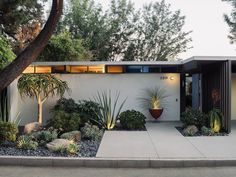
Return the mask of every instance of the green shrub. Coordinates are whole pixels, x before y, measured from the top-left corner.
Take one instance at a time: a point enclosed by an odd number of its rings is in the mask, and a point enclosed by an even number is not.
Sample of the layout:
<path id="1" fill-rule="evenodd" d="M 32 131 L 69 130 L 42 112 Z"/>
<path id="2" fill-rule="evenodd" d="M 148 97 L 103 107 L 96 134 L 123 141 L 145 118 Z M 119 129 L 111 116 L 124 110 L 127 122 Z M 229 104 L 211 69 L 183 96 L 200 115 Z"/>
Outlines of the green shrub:
<path id="1" fill-rule="evenodd" d="M 52 141 L 58 137 L 58 134 L 56 130 L 51 130 L 53 131 L 47 130 L 41 130 L 43 131 L 34 132 L 32 135 L 37 141 L 40 145 L 45 145 L 47 143 Z"/>
<path id="2" fill-rule="evenodd" d="M 17 143 L 17 147 L 21 149 L 30 150 L 36 150 L 38 146 L 38 145 L 37 141 L 35 141 L 33 136 L 29 135 L 23 135 L 19 137 Z"/>
<path id="3" fill-rule="evenodd" d="M 122 112 L 119 117 L 120 121 L 121 124 L 124 129 L 131 130 L 141 130 L 145 128 L 145 124 L 146 122 L 145 120 L 146 118 L 141 112 L 133 110 L 128 110 L 123 112 Z"/>
<path id="4" fill-rule="evenodd" d="M 181 120 L 185 127 L 189 126 L 190 125 L 194 125 L 198 128 L 201 129 L 202 126 L 206 126 L 208 118 L 206 114 L 203 113 L 199 110 L 194 109 L 190 108 L 187 108 L 189 109 L 185 109 L 187 110 L 181 114 Z"/>
<path id="5" fill-rule="evenodd" d="M 3 141 L 16 141 L 16 134 L 18 133 L 18 129 L 16 124 L 11 122 L 6 122 L 0 121 L 0 144 Z"/>
<path id="6" fill-rule="evenodd" d="M 90 124 L 91 123 L 86 123 L 84 127 L 81 128 L 82 137 L 85 139 L 88 139 L 97 141 L 101 139 L 103 134 L 103 130 L 100 130 L 98 126 Z"/>
<path id="7" fill-rule="evenodd" d="M 70 99 L 62 98 L 58 100 L 56 105 L 54 106 L 53 111 L 65 111 L 67 113 L 78 113 L 78 104 L 72 99 Z"/>
<path id="8" fill-rule="evenodd" d="M 77 113 L 68 113 L 64 111 L 60 110 L 54 110 L 52 119 L 49 120 L 48 125 L 49 126 L 54 127 L 52 128 L 57 129 L 61 131 L 62 133 L 66 132 L 75 131 L 73 130 L 78 130 L 80 126 L 80 115 Z"/>
<path id="9" fill-rule="evenodd" d="M 90 121 L 92 124 L 97 125 L 98 125 L 98 118 L 97 113 L 99 112 L 100 108 L 99 104 L 93 101 L 81 100 L 80 102 L 79 100 L 78 107 L 78 111 L 81 117 L 81 121 L 83 122 L 83 126 L 86 122 Z"/>

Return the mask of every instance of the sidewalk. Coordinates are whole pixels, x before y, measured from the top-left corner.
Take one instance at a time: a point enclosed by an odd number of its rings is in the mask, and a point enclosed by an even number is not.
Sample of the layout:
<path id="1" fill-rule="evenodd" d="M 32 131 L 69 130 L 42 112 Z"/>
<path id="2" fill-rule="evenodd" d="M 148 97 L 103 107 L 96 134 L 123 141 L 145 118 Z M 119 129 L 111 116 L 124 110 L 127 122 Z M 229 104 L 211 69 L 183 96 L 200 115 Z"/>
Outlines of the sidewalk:
<path id="1" fill-rule="evenodd" d="M 225 159 L 236 158 L 236 126 L 232 126 L 232 132 L 229 136 L 219 137 L 184 137 L 174 128 L 180 124 L 177 122 L 148 122 L 146 125 L 147 131 L 106 131 L 103 138 L 97 154 L 97 158 L 131 158 L 154 159 L 201 159 L 205 160 L 210 159 Z"/>

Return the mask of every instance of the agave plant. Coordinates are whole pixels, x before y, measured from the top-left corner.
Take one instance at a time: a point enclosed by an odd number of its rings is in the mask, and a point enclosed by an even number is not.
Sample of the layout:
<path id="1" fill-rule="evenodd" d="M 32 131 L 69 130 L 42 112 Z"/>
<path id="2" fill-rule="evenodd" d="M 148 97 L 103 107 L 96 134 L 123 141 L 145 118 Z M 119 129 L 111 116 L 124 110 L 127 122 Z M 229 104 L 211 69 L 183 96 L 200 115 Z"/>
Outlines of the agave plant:
<path id="1" fill-rule="evenodd" d="M 112 96 L 111 91 L 107 92 L 103 91 L 104 92 L 98 92 L 96 96 L 94 98 L 96 102 L 100 105 L 100 109 L 98 113 L 97 112 L 98 120 L 93 120 L 95 121 L 102 127 L 108 130 L 113 129 L 119 116 L 120 112 L 122 108 L 125 103 L 126 99 L 122 101 L 120 105 L 118 105 L 118 102 L 120 94 L 119 92 L 116 92 L 115 96 L 112 98 Z"/>
<path id="2" fill-rule="evenodd" d="M 165 100 L 168 96 L 167 94 L 166 96 L 166 91 L 163 89 L 159 87 L 156 87 L 152 88 L 147 88 L 143 90 L 143 97 L 140 97 L 139 99 L 141 102 L 142 107 L 149 109 L 157 109 L 162 108 L 164 107 L 166 103 Z"/>

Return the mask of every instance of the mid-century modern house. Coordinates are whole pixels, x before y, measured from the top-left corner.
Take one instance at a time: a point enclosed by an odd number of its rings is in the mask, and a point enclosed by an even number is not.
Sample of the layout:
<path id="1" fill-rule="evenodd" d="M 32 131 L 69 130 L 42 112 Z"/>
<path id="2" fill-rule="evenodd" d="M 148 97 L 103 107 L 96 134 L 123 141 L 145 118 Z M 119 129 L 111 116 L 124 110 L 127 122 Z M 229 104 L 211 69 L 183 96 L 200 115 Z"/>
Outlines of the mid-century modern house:
<path id="1" fill-rule="evenodd" d="M 120 99 L 128 98 L 123 109 L 135 109 L 144 112 L 140 106 L 138 99 L 142 93 L 143 89 L 157 86 L 164 88 L 169 96 L 167 99 L 167 107 L 159 120 L 162 121 L 179 121 L 181 112 L 188 106 L 207 112 L 213 108 L 212 94 L 216 89 L 219 93 L 220 101 L 219 106 L 224 116 L 223 124 L 225 131 L 230 132 L 231 128 L 231 120 L 236 120 L 236 109 L 232 109 L 236 102 L 236 57 L 195 56 L 186 60 L 178 61 L 117 62 L 35 62 L 24 71 L 24 73 L 53 73 L 63 80 L 67 81 L 71 90 L 70 94 L 66 94 L 65 97 L 70 97 L 75 100 L 92 99 L 98 91 L 107 90 L 116 91 L 120 91 Z M 37 107 L 35 100 L 29 99 L 22 100 L 17 89 L 17 78 L 8 88 L 9 97 L 8 101 L 10 106 L 10 117 L 14 118 L 18 113 L 22 119 L 21 124 L 36 121 Z M 57 98 L 51 98 L 45 103 L 43 115 L 45 122 L 50 116 L 50 110 L 55 104 Z M 149 117 L 148 113 L 144 113 Z"/>

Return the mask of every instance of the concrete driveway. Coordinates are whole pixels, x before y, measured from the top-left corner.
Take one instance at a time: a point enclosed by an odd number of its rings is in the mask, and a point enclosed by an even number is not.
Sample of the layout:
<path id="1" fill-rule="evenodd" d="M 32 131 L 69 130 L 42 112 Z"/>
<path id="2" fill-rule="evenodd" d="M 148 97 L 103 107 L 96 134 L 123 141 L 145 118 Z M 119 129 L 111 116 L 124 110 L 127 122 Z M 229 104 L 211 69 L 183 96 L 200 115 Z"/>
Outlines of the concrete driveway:
<path id="1" fill-rule="evenodd" d="M 181 124 L 178 122 L 148 122 L 146 125 L 147 131 L 106 131 L 103 138 L 96 157 L 109 158 L 123 158 L 166 159 L 194 159 L 221 158 L 223 159 L 236 158 L 236 126 L 232 126 L 232 132 L 229 136 L 219 137 L 185 137 L 181 135 L 175 127 Z"/>

